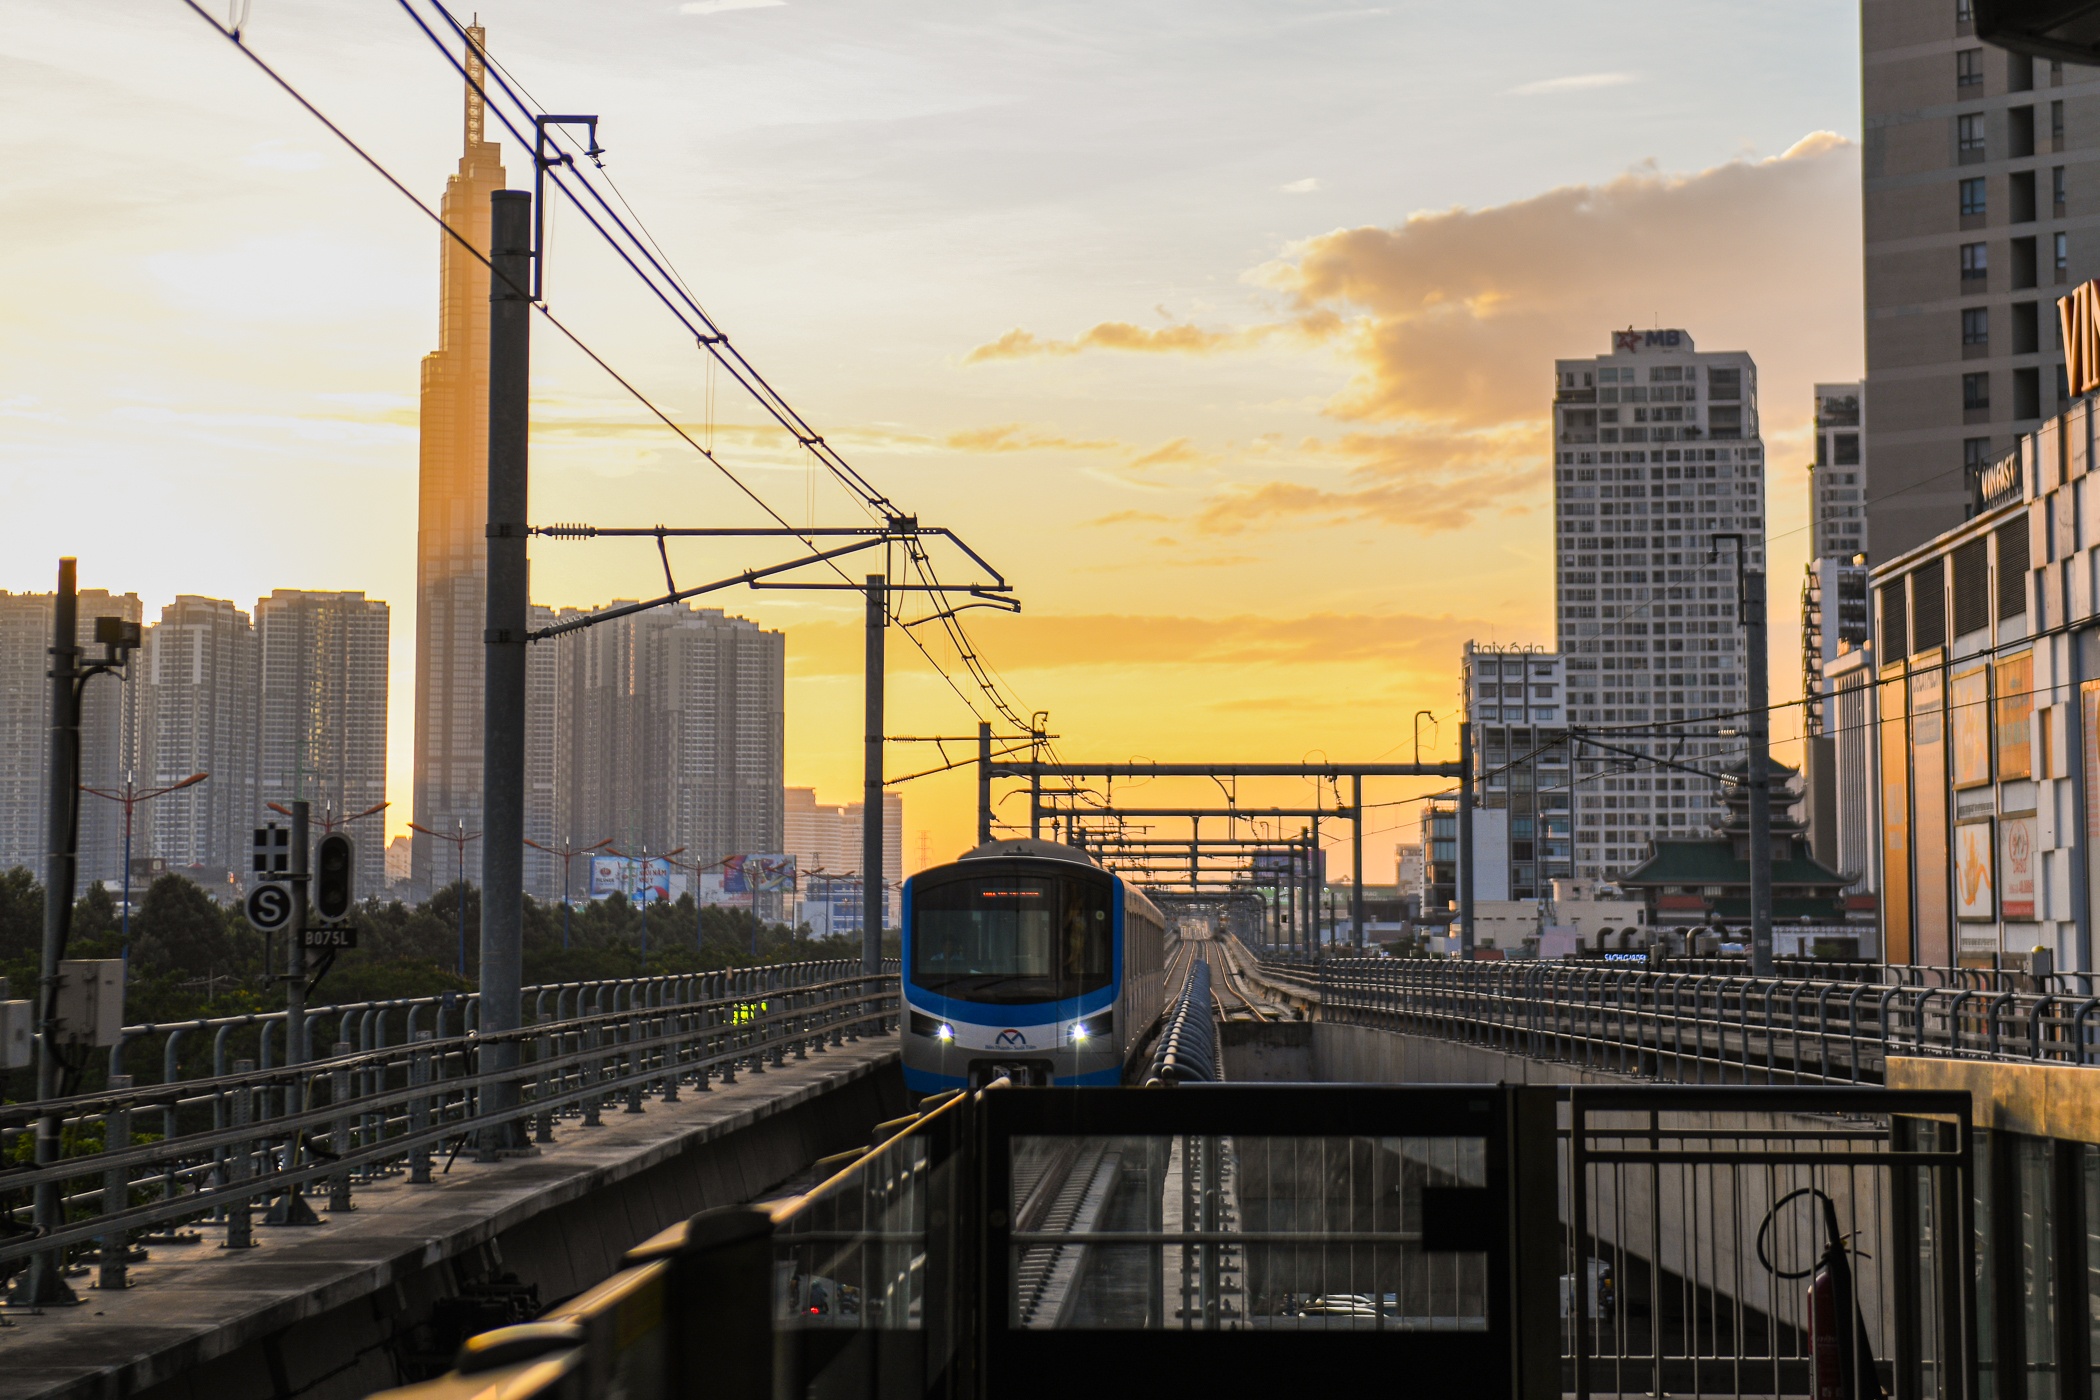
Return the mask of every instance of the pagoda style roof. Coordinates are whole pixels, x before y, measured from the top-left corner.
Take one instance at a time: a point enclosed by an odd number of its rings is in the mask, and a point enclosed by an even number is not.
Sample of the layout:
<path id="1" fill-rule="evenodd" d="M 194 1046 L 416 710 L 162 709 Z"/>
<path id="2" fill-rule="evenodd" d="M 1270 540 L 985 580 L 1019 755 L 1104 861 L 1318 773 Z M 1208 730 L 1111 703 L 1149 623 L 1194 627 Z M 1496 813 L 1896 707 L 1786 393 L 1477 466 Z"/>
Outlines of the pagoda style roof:
<path id="1" fill-rule="evenodd" d="M 1622 887 L 1657 888 L 1676 886 L 1737 888 L 1747 890 L 1750 883 L 1749 861 L 1737 854 L 1737 844 L 1726 835 L 1706 838 L 1657 840 L 1653 855 L 1635 870 L 1618 878 Z M 1779 890 L 1837 892 L 1851 882 L 1848 877 L 1820 863 L 1806 850 L 1806 843 L 1774 831 L 1773 888 Z"/>

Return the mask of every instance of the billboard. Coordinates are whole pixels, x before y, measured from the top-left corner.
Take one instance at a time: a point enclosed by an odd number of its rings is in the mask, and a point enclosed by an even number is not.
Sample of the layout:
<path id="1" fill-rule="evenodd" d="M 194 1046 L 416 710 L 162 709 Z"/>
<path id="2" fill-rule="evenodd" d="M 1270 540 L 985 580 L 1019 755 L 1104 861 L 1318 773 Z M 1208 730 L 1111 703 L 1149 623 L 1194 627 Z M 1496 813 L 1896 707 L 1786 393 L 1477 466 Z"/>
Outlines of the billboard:
<path id="1" fill-rule="evenodd" d="M 764 894 L 793 892 L 797 887 L 797 859 L 793 854 L 740 854 L 729 857 L 722 865 L 723 892 L 737 894 Z"/>
<path id="2" fill-rule="evenodd" d="M 728 889 L 728 875 L 720 869 L 700 873 L 699 902 L 704 907 L 717 907 L 749 910 L 752 906 L 752 897 L 748 889 Z"/>
<path id="3" fill-rule="evenodd" d="M 589 898 L 596 900 L 611 896 L 626 896 L 640 906 L 659 901 L 674 902 L 687 892 L 687 877 L 660 859 L 602 855 L 593 855 L 590 869 Z"/>

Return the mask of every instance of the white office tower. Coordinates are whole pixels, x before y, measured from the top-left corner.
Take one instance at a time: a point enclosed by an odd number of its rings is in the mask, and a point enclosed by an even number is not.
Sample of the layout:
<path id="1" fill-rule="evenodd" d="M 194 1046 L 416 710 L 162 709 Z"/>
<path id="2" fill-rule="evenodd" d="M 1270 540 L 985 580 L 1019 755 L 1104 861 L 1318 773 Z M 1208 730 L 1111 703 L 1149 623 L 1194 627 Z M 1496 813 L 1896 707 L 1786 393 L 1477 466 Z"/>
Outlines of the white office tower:
<path id="1" fill-rule="evenodd" d="M 1613 331 L 1611 354 L 1556 361 L 1555 427 L 1556 567 L 1559 650 L 1566 658 L 1570 721 L 1595 741 L 1576 743 L 1575 865 L 1580 878 L 1612 879 L 1646 860 L 1652 838 L 1699 834 L 1722 816 L 1717 783 L 1652 759 L 1716 771 L 1741 758 L 1740 727 L 1748 699 L 1733 540 L 1715 538 L 1740 535 L 1745 568 L 1764 570 L 1764 483 L 1754 360 L 1743 352 L 1699 353 L 1685 330 Z"/>
<path id="2" fill-rule="evenodd" d="M 315 827 L 355 817 L 386 800 L 387 709 L 390 617 L 388 605 L 361 593 L 279 589 L 257 603 L 255 611 L 260 699 L 255 823 L 286 820 L 263 805 L 272 802 L 288 807 L 295 796 L 309 800 Z M 385 818 L 374 815 L 347 829 L 357 842 L 356 888 L 363 894 L 385 891 Z"/>
<path id="3" fill-rule="evenodd" d="M 182 594 L 161 610 L 160 620 L 147 630 L 139 662 L 143 708 L 138 783 L 140 788 L 169 788 L 200 772 L 209 775 L 204 782 L 164 794 L 139 808 L 136 852 L 159 858 L 208 887 L 223 889 L 245 869 L 250 829 L 257 813 L 256 780 L 258 689 L 256 638 L 248 613 L 229 601 Z"/>

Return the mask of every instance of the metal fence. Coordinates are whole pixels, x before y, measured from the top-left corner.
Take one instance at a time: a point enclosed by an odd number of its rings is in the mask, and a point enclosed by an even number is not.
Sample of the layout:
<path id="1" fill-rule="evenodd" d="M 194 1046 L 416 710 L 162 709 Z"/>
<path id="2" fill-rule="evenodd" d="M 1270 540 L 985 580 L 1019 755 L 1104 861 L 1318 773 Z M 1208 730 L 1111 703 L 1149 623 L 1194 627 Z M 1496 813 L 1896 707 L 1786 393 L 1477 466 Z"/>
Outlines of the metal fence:
<path id="1" fill-rule="evenodd" d="M 1476 1043 L 1515 1054 L 1685 1083 L 1879 1083 L 1890 1056 L 1943 1057 L 2078 1064 L 2100 1063 L 2100 995 L 2059 990 L 2024 991 L 2008 985 L 1928 985 L 1650 971 L 1643 967 L 1585 961 L 1470 963 L 1442 960 L 1331 958 L 1315 964 L 1263 964 L 1261 976 L 1318 1004 L 1321 1019 Z"/>
<path id="2" fill-rule="evenodd" d="M 804 1197 L 704 1214 L 636 1248 L 623 1272 L 537 1322 L 470 1339 L 457 1372 L 402 1398 L 657 1396 L 1068 1396 L 1076 1386 L 1237 1394 L 1356 1374 L 1415 1389 L 1547 1399 L 1569 1395 L 1864 1396 L 1972 1400 L 1978 1393 L 1968 1095 L 1840 1088 L 1211 1086 L 1183 1091 L 1012 1089 L 1003 1084 L 948 1099 Z"/>
<path id="3" fill-rule="evenodd" d="M 270 1064 L 269 1051 L 282 1040 L 283 1013 L 127 1029 L 126 1041 L 164 1033 L 163 1082 L 141 1086 L 117 1069 L 104 1089 L 55 1101 L 0 1105 L 0 1154 L 24 1162 L 40 1116 L 60 1115 L 64 1156 L 50 1166 L 14 1168 L 0 1177 L 10 1205 L 0 1212 L 0 1272 L 19 1268 L 29 1256 L 93 1249 L 105 1286 L 121 1285 L 129 1244 L 143 1233 L 208 1220 L 235 1249 L 251 1244 L 259 1206 L 275 1224 L 306 1219 L 305 1192 L 326 1189 L 332 1209 L 347 1209 L 355 1187 L 395 1175 L 420 1185 L 470 1146 L 484 1160 L 529 1142 L 551 1143 L 558 1121 L 597 1125 L 606 1111 L 641 1112 L 647 1097 L 666 1104 L 700 1091 L 893 1028 L 898 1014 L 895 972 L 864 976 L 853 962 L 813 962 L 614 982 L 526 988 L 530 1025 L 496 1036 L 477 1030 L 473 998 L 434 998 L 311 1009 L 307 1025 L 336 1035 L 328 1054 L 292 1066 Z M 36 1187 L 56 1182 L 65 1207 L 60 1228 L 39 1233 L 22 1222 Z M 182 1036 L 209 1036 L 214 1050 L 209 1073 L 182 1075 Z M 226 1058 L 238 1035 L 253 1035 L 262 1056 Z M 392 1023 L 403 1038 L 387 1044 Z"/>
<path id="4" fill-rule="evenodd" d="M 1977 1303 L 1973 1279 L 1973 1139 L 1967 1095 L 1864 1090 L 1644 1087 L 1570 1090 L 1562 1112 L 1562 1214 L 1567 1251 L 1561 1272 L 1560 1306 L 1569 1389 L 1576 1395 L 1895 1395 L 1907 1400 L 1960 1400 L 1974 1394 Z"/>

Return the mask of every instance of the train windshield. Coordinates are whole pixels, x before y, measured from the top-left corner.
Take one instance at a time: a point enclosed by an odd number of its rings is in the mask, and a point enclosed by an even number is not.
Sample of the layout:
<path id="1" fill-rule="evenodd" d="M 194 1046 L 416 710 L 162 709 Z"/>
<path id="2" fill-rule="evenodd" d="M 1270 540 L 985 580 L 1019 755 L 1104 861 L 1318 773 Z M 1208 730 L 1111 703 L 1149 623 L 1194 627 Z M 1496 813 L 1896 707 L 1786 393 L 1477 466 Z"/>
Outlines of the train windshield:
<path id="1" fill-rule="evenodd" d="M 1075 997 L 1108 985 L 1114 972 L 1110 888 L 1105 881 L 1068 877 L 986 875 L 947 880 L 913 890 L 912 982 L 937 995 L 993 1003 L 1032 1003 Z"/>

